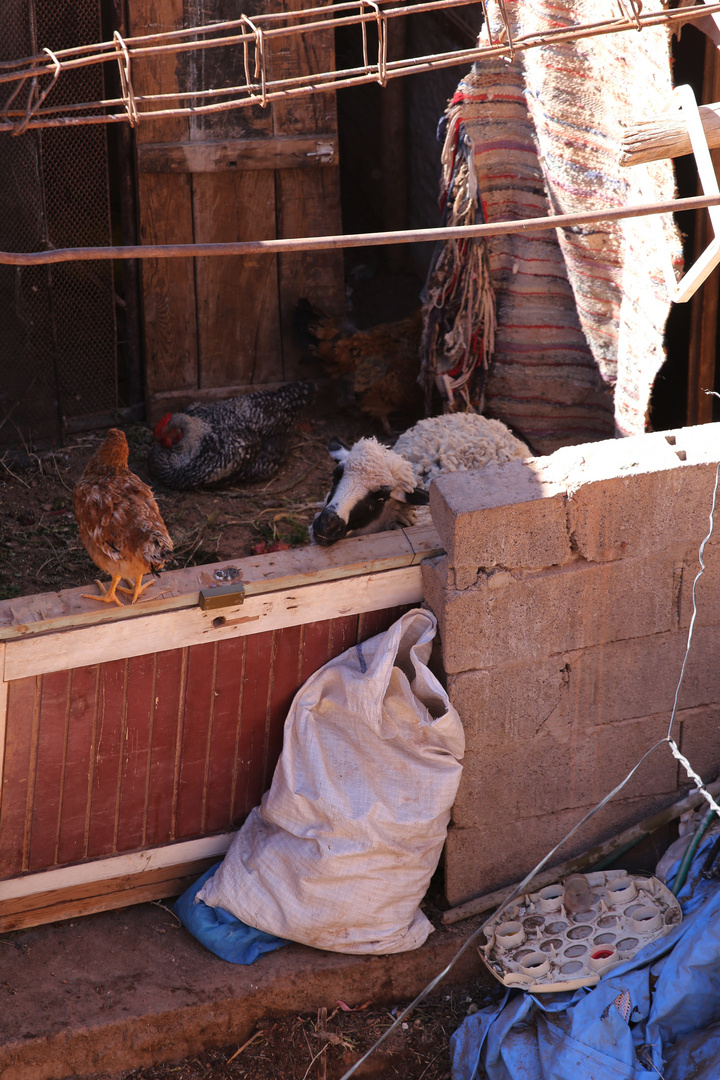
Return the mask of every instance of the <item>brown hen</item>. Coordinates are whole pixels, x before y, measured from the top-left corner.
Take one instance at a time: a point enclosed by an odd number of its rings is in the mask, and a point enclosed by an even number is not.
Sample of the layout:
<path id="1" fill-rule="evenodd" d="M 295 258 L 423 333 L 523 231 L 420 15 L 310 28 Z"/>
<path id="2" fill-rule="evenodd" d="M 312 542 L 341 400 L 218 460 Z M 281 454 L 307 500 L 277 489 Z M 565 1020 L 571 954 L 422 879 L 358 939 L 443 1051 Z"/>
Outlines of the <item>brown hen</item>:
<path id="1" fill-rule="evenodd" d="M 417 381 L 420 370 L 419 350 L 422 331 L 422 311 L 396 322 L 377 325 L 363 331 L 352 332 L 347 321 L 333 319 L 315 309 L 304 299 L 297 304 L 294 322 L 300 329 L 300 336 L 309 346 L 307 354 L 318 359 L 332 377 L 344 380 L 351 390 L 360 409 L 381 421 L 387 433 L 391 432 L 389 417 L 392 413 L 420 414 L 423 406 L 423 394 Z"/>
<path id="2" fill-rule="evenodd" d="M 118 590 L 132 595 L 133 605 L 152 581 L 142 585 L 142 577 L 149 572 L 156 576 L 173 551 L 173 544 L 163 521 L 151 489 L 128 469 L 128 446 L 125 434 L 117 429 L 110 429 L 104 442 L 89 461 L 79 482 L 73 490 L 73 507 L 81 539 L 93 562 L 112 578 L 110 588 L 106 590 L 100 581 L 96 581 L 102 595 L 84 594 L 88 598 L 123 605 L 116 595 Z M 119 585 L 121 578 L 134 583 L 134 588 L 126 589 Z"/>

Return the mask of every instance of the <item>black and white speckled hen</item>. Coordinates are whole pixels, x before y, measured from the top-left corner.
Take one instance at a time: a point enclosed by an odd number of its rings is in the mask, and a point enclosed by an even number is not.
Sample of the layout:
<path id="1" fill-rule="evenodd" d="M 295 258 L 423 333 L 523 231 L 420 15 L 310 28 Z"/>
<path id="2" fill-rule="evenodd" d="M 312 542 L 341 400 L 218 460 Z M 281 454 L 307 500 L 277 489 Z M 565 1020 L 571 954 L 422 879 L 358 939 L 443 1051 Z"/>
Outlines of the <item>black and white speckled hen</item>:
<path id="1" fill-rule="evenodd" d="M 154 428 L 154 441 L 149 453 L 148 464 L 155 476 L 170 488 L 184 489 L 232 480 L 260 481 L 273 476 L 283 461 L 295 417 L 302 408 L 312 403 L 317 389 L 313 382 L 305 380 L 288 384 L 276 390 L 259 391 L 234 398 L 207 404 L 192 404 L 183 412 L 164 416 Z"/>

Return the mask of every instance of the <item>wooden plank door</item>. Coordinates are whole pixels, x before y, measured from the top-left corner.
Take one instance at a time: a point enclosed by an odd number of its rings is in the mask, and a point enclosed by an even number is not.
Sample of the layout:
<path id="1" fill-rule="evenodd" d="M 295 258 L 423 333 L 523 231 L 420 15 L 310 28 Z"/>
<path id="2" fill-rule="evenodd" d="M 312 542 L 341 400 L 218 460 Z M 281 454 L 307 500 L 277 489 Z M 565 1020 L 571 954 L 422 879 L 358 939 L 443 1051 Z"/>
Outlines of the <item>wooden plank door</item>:
<path id="1" fill-rule="evenodd" d="M 157 122 L 142 121 L 136 130 L 140 228 L 143 243 L 222 242 L 341 232 L 335 98 L 327 93 L 272 104 Z M 335 315 L 343 312 L 344 298 L 341 252 L 306 255 L 209 257 L 195 259 L 144 261 L 143 276 L 147 400 L 150 419 L 189 400 L 220 396 L 312 374 L 301 362 L 291 334 L 292 310 L 302 296 Z M 228 47 L 181 53 L 136 64 L 136 92 L 159 92 L 243 85 L 242 48 Z M 132 36 L 237 18 L 237 7 L 226 0 L 129 0 L 130 28 Z M 268 60 L 269 78 L 330 69 L 334 63 L 333 31 L 291 37 L 274 42 Z M 293 8 L 300 0 L 249 0 L 242 8 L 250 18 L 266 11 Z M 316 150 L 320 143 L 331 151 L 323 156 Z"/>

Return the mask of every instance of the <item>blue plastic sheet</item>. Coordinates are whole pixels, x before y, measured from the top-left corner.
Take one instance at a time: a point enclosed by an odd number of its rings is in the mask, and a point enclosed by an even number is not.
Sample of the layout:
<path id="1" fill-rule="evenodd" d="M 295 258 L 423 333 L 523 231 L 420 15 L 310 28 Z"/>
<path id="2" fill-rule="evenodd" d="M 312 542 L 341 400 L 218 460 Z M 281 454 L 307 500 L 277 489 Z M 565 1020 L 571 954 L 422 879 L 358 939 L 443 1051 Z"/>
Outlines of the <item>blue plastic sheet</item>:
<path id="1" fill-rule="evenodd" d="M 720 1080 L 720 883 L 702 881 L 700 873 L 707 850 L 716 837 L 709 836 L 700 847 L 680 897 L 684 921 L 669 934 L 647 946 L 630 961 L 607 974 L 594 987 L 552 994 L 535 995 L 510 990 L 499 1004 L 469 1016 L 451 1038 L 452 1080 L 474 1080 L 480 1066 L 490 1080 L 648 1080 L 660 1076 L 667 1080 Z M 630 995 L 631 1011 L 627 1021 L 615 1003 L 624 991 Z"/>
<path id="2" fill-rule="evenodd" d="M 260 955 L 277 949 L 286 944 L 285 940 L 249 926 L 222 908 L 211 907 L 201 901 L 195 902 L 196 895 L 205 882 L 216 872 L 222 862 L 217 862 L 178 898 L 174 906 L 175 913 L 189 932 L 206 948 L 223 959 L 233 963 L 248 965 L 254 962 Z"/>

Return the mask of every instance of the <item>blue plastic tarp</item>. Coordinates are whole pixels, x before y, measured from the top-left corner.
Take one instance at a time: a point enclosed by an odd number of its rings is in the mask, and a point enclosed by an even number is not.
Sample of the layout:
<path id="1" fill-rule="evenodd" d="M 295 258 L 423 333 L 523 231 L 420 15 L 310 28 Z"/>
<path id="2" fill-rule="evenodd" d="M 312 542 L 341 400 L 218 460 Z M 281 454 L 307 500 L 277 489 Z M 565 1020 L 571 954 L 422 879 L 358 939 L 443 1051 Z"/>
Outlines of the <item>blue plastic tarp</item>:
<path id="1" fill-rule="evenodd" d="M 468 1017 L 451 1038 L 452 1080 L 472 1080 L 484 1071 L 489 1080 L 647 1080 L 661 1076 L 666 1080 L 720 1080 L 720 883 L 702 881 L 700 874 L 707 849 L 716 837 L 710 835 L 700 847 L 680 897 L 684 919 L 671 933 L 645 947 L 630 961 L 607 974 L 594 987 L 559 993 L 537 995 L 515 990 L 507 992 L 500 1003 Z"/>
<path id="2" fill-rule="evenodd" d="M 202 886 L 217 870 L 222 863 L 217 862 L 178 898 L 174 906 L 175 913 L 189 932 L 210 951 L 232 963 L 248 965 L 254 962 L 260 955 L 277 949 L 286 944 L 285 940 L 249 926 L 222 908 L 210 907 L 202 901 L 196 901 L 196 896 Z"/>

